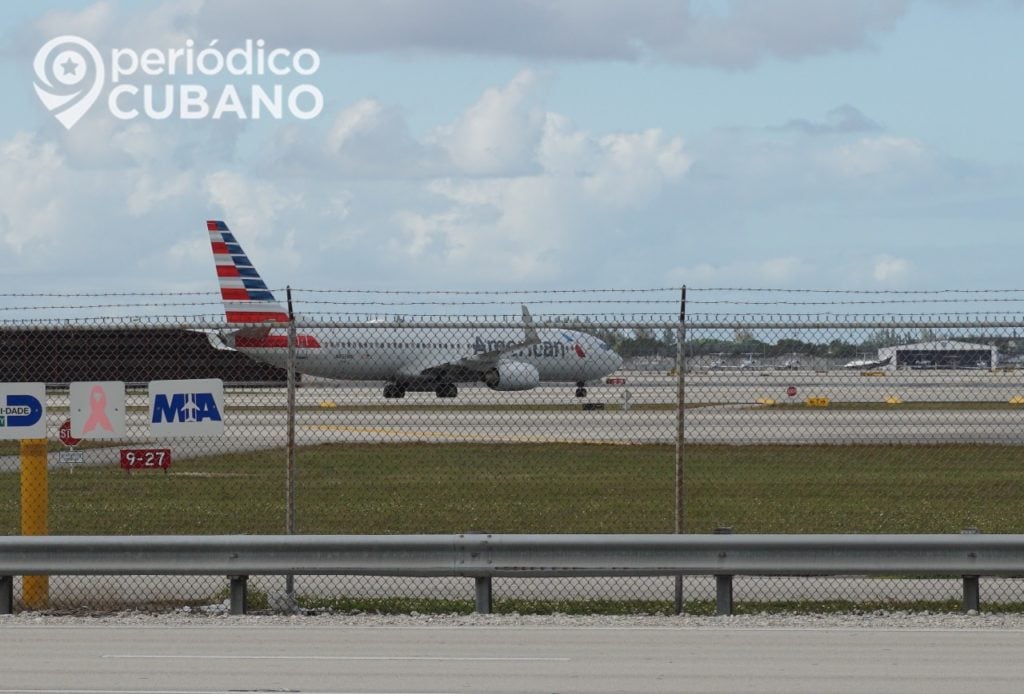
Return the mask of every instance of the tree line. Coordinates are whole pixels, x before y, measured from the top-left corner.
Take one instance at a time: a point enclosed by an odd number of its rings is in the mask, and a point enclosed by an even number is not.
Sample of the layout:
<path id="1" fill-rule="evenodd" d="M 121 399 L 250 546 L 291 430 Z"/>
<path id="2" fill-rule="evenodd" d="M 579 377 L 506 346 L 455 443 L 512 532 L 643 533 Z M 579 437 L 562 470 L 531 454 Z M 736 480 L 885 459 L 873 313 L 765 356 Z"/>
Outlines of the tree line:
<path id="1" fill-rule="evenodd" d="M 884 347 L 945 340 L 995 346 L 1006 356 L 1019 354 L 1024 344 L 1024 338 L 984 335 L 944 335 L 928 328 L 917 330 L 899 330 L 892 328 L 875 329 L 861 340 L 849 336 L 813 341 L 789 337 L 778 338 L 773 342 L 758 338 L 752 330 L 740 328 L 725 336 L 687 338 L 684 351 L 688 357 L 706 355 L 739 356 L 752 354 L 764 357 L 783 357 L 795 354 L 825 358 L 851 359 L 866 353 L 873 354 Z M 614 350 L 625 358 L 638 357 L 652 357 L 675 358 L 677 350 L 677 330 L 665 329 L 659 332 L 645 328 L 623 329 L 609 329 L 595 328 L 587 331 L 608 343 Z"/>

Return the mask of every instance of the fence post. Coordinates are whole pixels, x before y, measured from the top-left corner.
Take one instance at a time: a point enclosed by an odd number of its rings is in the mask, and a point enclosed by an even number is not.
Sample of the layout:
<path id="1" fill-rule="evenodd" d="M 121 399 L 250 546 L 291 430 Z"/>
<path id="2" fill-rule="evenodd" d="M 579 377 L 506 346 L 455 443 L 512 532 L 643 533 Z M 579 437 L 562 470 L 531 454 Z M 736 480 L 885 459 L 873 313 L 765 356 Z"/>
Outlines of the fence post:
<path id="1" fill-rule="evenodd" d="M 291 535 L 295 533 L 295 442 L 296 376 L 295 370 L 296 352 L 296 329 L 292 303 L 291 288 L 287 285 L 288 329 L 287 370 L 287 431 L 286 454 L 286 534 Z M 285 591 L 289 598 L 294 598 L 294 575 L 287 573 Z"/>
<path id="2" fill-rule="evenodd" d="M 684 474 L 684 412 L 685 390 L 685 329 L 686 289 L 684 285 L 681 289 L 679 321 L 677 332 L 676 378 L 677 382 L 677 403 L 675 462 L 675 509 L 674 528 L 676 535 L 684 532 L 685 479 Z M 678 574 L 675 578 L 674 595 L 674 614 L 682 614 L 684 606 L 683 576 Z"/>

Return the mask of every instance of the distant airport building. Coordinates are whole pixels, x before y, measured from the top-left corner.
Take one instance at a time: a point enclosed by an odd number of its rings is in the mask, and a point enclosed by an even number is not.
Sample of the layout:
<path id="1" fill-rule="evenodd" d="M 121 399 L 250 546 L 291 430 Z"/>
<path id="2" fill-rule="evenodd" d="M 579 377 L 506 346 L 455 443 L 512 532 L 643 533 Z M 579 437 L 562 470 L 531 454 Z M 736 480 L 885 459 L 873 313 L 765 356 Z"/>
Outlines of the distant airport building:
<path id="1" fill-rule="evenodd" d="M 285 370 L 256 362 L 237 352 L 214 349 L 204 334 L 184 329 L 135 329 L 5 328 L 0 331 L 0 382 L 42 382 L 55 385 L 78 381 L 120 380 L 129 383 L 145 383 L 152 380 L 219 378 L 227 383 L 263 385 L 278 385 L 286 382 Z"/>
<path id="2" fill-rule="evenodd" d="M 881 348 L 878 353 L 879 361 L 891 360 L 885 365 L 886 369 L 992 369 L 998 365 L 998 348 L 994 346 L 961 342 L 949 340 L 942 340 Z"/>

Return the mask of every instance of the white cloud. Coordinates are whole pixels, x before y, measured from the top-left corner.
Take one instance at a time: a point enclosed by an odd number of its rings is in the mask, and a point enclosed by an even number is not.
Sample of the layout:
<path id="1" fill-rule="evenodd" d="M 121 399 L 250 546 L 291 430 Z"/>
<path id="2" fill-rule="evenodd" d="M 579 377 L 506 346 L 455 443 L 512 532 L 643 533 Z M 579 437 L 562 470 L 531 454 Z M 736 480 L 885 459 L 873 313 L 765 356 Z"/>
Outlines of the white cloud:
<path id="1" fill-rule="evenodd" d="M 197 39 L 197 19 L 205 0 L 165 0 L 157 3 L 131 7 L 113 3 L 106 0 L 101 0 L 78 10 L 49 10 L 34 24 L 41 35 L 50 38 L 67 33 L 82 36 L 99 46 L 140 49 L 152 47 L 162 48 L 183 47 L 188 38 Z"/>
<path id="2" fill-rule="evenodd" d="M 536 151 L 543 132 L 544 113 L 530 103 L 536 77 L 530 70 L 524 70 L 518 74 L 503 88 L 490 88 L 452 125 L 439 128 L 434 137 L 437 144 L 446 152 L 457 169 L 469 175 L 507 175 L 525 172 L 536 168 Z"/>
<path id="3" fill-rule="evenodd" d="M 22 131 L 9 140 L 0 143 L 0 210 L 3 210 L 5 222 L 0 230 L 0 238 L 8 253 L 21 254 L 44 249 L 66 234 L 73 212 L 73 195 L 78 185 L 66 171 L 64 158 L 54 142 L 43 142 Z"/>
<path id="4" fill-rule="evenodd" d="M 849 104 L 843 104 L 827 112 L 823 121 L 818 122 L 803 118 L 792 119 L 775 130 L 784 131 L 789 130 L 814 135 L 821 135 L 879 131 L 883 129 L 881 125 L 868 117 L 855 107 Z"/>
<path id="5" fill-rule="evenodd" d="M 729 68 L 748 68 L 773 57 L 795 61 L 803 57 L 865 48 L 876 34 L 890 30 L 907 9 L 909 0 L 784 0 L 768 3 L 757 0 L 735 0 L 721 5 L 719 13 L 704 11 L 701 6 L 672 0 L 546 0 L 508 0 L 497 4 L 472 0 L 395 0 L 386 4 L 372 0 L 263 2 L 258 13 L 244 0 L 224 0 L 203 5 L 198 21 L 204 26 L 220 26 L 238 36 L 262 36 L 276 43 L 307 45 L 347 53 L 382 52 L 421 52 L 508 55 L 520 57 L 634 61 L 647 58 Z"/>
<path id="6" fill-rule="evenodd" d="M 753 288 L 774 287 L 791 287 L 810 286 L 816 284 L 818 271 L 813 262 L 807 259 L 794 256 L 779 256 L 767 258 L 750 260 L 737 260 L 719 264 L 704 262 L 672 269 L 669 273 L 672 282 L 700 288 L 731 287 Z"/>
<path id="7" fill-rule="evenodd" d="M 700 262 L 672 269 L 668 274 L 670 282 L 699 289 L 724 288 L 791 288 L 798 289 L 840 287 L 851 289 L 862 289 L 904 286 L 913 278 L 913 264 L 905 259 L 886 254 L 872 255 L 852 249 L 841 257 L 831 259 L 825 264 L 811 257 L 793 255 L 751 259 L 741 258 L 720 263 Z"/>
<path id="8" fill-rule="evenodd" d="M 303 196 L 301 192 L 289 192 L 282 186 L 248 177 L 238 172 L 227 170 L 221 170 L 209 174 L 204 180 L 204 186 L 211 202 L 223 211 L 231 224 L 236 223 L 247 231 L 245 236 L 260 240 L 270 239 L 281 233 L 286 211 L 302 208 Z"/>
<path id="9" fill-rule="evenodd" d="M 822 152 L 821 159 L 826 166 L 838 175 L 852 178 L 875 176 L 897 170 L 905 170 L 922 162 L 927 154 L 925 147 L 914 139 L 884 135 L 879 137 L 862 138 L 854 142 L 841 145 Z"/>
<path id="10" fill-rule="evenodd" d="M 776 128 L 722 130 L 686 140 L 670 125 L 630 131 L 587 130 L 543 102 L 553 78 L 531 67 L 465 101 L 461 112 L 436 125 L 408 118 L 402 105 L 360 95 L 312 123 L 121 122 L 94 112 L 67 134 L 49 119 L 40 135 L 20 134 L 0 143 L 0 247 L 12 253 L 42 245 L 62 275 L 84 260 L 98 267 L 130 267 L 149 281 L 212 283 L 202 220 L 223 215 L 270 279 L 323 287 L 344 285 L 471 286 L 664 282 L 728 285 L 809 286 L 849 280 L 853 284 L 911 283 L 910 250 L 923 232 L 893 233 L 896 221 L 882 231 L 871 223 L 881 216 L 913 215 L 913 205 L 959 189 L 964 177 L 933 145 L 904 133 L 891 133 L 851 104 L 809 117 L 802 113 Z M 492 4 L 469 1 L 369 3 L 267 3 L 256 13 L 248 6 L 230 22 L 212 20 L 231 14 L 233 3 L 172 2 L 141 7 L 98 3 L 78 12 L 50 12 L 37 26 L 42 32 L 93 31 L 111 46 L 150 42 L 150 36 L 128 36 L 142 26 L 161 42 L 222 36 L 222 47 L 241 37 L 264 36 L 270 45 L 308 45 L 329 50 L 469 53 L 680 62 L 734 68 L 864 47 L 902 15 L 904 3 L 784 1 L 767 5 L 743 0 L 726 4 L 570 2 Z M 76 238 L 90 231 L 110 234 L 87 243 Z M 164 266 L 174 278 L 155 279 Z M 893 255 L 873 257 L 879 247 Z"/>
<path id="11" fill-rule="evenodd" d="M 598 142 L 600 154 L 593 173 L 584 180 L 584 189 L 596 201 L 615 206 L 633 206 L 645 203 L 659 193 L 666 183 L 680 178 L 690 167 L 693 160 L 684 150 L 683 141 L 678 137 L 667 139 L 661 129 L 651 129 L 641 133 L 619 133 L 602 136 Z"/>
<path id="12" fill-rule="evenodd" d="M 670 137 L 657 128 L 637 133 L 591 134 L 575 129 L 564 115 L 543 112 L 533 103 L 536 80 L 524 71 L 502 89 L 491 89 L 452 125 L 438 130 L 435 141 L 452 155 L 451 175 L 435 179 L 425 186 L 439 208 L 429 212 L 404 208 L 396 217 L 402 235 L 389 241 L 389 251 L 441 270 L 482 279 L 513 276 L 524 280 L 550 280 L 600 250 L 592 231 L 618 218 L 621 209 L 634 214 L 682 179 L 692 162 L 680 137 Z M 492 152 L 487 143 L 498 145 Z"/>
<path id="13" fill-rule="evenodd" d="M 910 262 L 904 259 L 883 254 L 874 258 L 873 263 L 872 277 L 881 284 L 890 285 L 902 283 L 910 277 L 912 267 Z"/>
<path id="14" fill-rule="evenodd" d="M 377 128 L 384 109 L 381 103 L 372 99 L 363 99 L 338 113 L 327 135 L 327 144 L 330 151 L 337 153 L 341 151 L 356 138 L 363 136 Z"/>
<path id="15" fill-rule="evenodd" d="M 135 216 L 141 216 L 169 203 L 195 194 L 196 187 L 194 174 L 190 171 L 183 171 L 165 176 L 158 176 L 148 172 L 144 172 L 137 178 L 133 187 L 126 200 L 128 214 Z"/>

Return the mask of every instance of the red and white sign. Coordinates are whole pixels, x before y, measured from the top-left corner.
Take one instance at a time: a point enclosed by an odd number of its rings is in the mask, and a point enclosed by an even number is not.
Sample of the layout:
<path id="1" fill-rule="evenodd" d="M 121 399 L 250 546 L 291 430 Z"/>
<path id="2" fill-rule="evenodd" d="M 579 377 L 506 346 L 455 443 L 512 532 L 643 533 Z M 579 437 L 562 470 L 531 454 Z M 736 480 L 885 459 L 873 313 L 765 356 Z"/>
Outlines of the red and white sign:
<path id="1" fill-rule="evenodd" d="M 171 449 L 120 449 L 120 467 L 127 471 L 135 469 L 162 469 L 166 471 L 171 463 Z"/>
<path id="2" fill-rule="evenodd" d="M 787 395 L 790 397 L 795 397 L 797 394 L 797 388 L 794 386 L 789 386 L 786 391 Z"/>
<path id="3" fill-rule="evenodd" d="M 71 424 L 70 420 L 65 420 L 59 428 L 58 432 L 60 441 L 71 448 L 81 442 L 81 439 L 71 436 Z"/>

